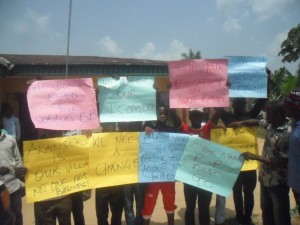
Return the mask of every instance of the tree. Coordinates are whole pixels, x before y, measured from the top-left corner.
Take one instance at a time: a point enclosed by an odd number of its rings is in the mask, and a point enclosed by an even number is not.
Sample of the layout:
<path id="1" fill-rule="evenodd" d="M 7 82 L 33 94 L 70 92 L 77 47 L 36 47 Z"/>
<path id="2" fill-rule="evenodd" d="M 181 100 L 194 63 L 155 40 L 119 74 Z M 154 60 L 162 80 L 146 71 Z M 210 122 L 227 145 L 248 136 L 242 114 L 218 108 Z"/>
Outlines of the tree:
<path id="1" fill-rule="evenodd" d="M 271 77 L 269 85 L 270 90 L 269 91 L 269 100 L 276 100 L 280 99 L 285 96 L 292 90 L 297 86 L 298 77 L 292 75 L 285 67 L 282 67 L 274 72 L 271 76 Z"/>
<path id="2" fill-rule="evenodd" d="M 283 56 L 282 62 L 293 62 L 297 61 L 300 57 L 300 24 L 297 25 L 297 26 L 293 28 L 288 32 L 288 36 L 287 39 L 282 42 L 281 46 L 281 50 L 278 54 L 278 56 Z"/>
<path id="3" fill-rule="evenodd" d="M 188 55 L 187 53 L 183 53 L 180 55 L 184 58 L 182 59 L 201 59 L 201 55 L 200 51 L 196 51 L 195 54 L 192 49 L 190 49 Z"/>

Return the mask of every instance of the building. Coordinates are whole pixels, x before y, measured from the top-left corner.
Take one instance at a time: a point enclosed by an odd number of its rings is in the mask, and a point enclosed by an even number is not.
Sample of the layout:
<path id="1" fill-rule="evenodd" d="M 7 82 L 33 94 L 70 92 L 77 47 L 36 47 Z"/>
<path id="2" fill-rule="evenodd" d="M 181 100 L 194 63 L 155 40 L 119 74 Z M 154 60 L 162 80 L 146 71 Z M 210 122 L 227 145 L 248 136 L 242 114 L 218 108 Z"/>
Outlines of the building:
<path id="1" fill-rule="evenodd" d="M 117 58 L 113 58 L 90 56 L 68 56 L 68 74 L 66 77 L 67 63 L 67 57 L 58 55 L 22 55 L 0 54 L 0 103 L 9 102 L 13 107 L 15 113 L 20 119 L 22 130 L 22 140 L 30 140 L 36 138 L 36 131 L 30 119 L 27 103 L 26 94 L 30 81 L 37 79 L 59 79 L 70 78 L 89 77 L 93 78 L 95 85 L 97 78 L 111 76 L 154 76 L 158 93 L 158 101 L 162 101 L 168 105 L 168 65 L 166 61 L 135 59 Z"/>

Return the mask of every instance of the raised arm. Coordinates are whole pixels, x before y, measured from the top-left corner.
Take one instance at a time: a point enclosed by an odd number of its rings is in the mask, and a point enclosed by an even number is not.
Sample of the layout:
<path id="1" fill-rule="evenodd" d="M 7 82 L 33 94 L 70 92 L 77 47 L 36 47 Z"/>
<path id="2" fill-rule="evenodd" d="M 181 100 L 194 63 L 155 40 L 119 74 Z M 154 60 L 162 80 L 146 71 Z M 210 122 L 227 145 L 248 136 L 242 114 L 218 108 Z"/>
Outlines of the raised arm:
<path id="1" fill-rule="evenodd" d="M 250 127 L 254 126 L 258 126 L 259 124 L 259 120 L 255 119 L 248 119 L 250 120 L 239 121 L 233 122 L 228 125 L 228 127 L 235 128 L 241 127 L 244 126 Z"/>

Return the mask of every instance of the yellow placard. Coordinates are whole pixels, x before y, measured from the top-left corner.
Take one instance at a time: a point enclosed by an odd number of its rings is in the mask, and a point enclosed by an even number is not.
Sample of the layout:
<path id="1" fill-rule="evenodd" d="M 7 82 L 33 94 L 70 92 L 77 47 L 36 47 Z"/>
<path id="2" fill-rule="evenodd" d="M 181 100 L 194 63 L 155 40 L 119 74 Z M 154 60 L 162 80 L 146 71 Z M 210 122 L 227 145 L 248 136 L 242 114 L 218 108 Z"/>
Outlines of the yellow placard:
<path id="1" fill-rule="evenodd" d="M 240 128 L 227 128 L 225 132 L 223 129 L 215 129 L 211 130 L 211 141 L 212 141 L 240 151 L 241 152 L 246 152 L 246 151 L 250 152 L 254 154 L 258 154 L 258 152 L 257 137 L 255 128 L 249 127 L 242 127 Z M 243 167 L 242 166 L 242 171 L 254 170 L 258 169 L 259 165 L 257 161 L 255 160 L 247 160 L 249 161 L 245 161 Z"/>
<path id="2" fill-rule="evenodd" d="M 58 138 L 44 139 L 24 142 L 24 164 L 29 170 L 26 179 L 26 197 L 28 202 L 39 201 L 83 190 L 99 187 L 138 182 L 138 148 L 139 132 L 121 133 L 103 133 L 95 134 L 90 138 L 81 135 Z"/>
<path id="3" fill-rule="evenodd" d="M 93 142 L 93 147 L 90 152 L 90 169 L 89 173 L 91 177 L 91 185 L 94 187 L 102 187 L 118 185 L 130 183 L 138 183 L 138 170 L 139 158 L 138 154 L 139 146 L 139 133 L 133 133 L 105 133 L 96 137 Z"/>

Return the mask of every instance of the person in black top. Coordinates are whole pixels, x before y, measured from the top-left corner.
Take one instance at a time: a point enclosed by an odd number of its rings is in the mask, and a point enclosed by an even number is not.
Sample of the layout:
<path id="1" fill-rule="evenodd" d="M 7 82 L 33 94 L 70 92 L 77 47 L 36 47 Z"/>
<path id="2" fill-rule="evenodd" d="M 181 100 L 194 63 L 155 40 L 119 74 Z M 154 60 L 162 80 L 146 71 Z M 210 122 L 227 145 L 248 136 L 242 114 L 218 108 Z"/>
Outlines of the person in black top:
<path id="1" fill-rule="evenodd" d="M 95 190 L 95 200 L 96 208 L 97 224 L 100 225 L 106 225 L 110 224 L 115 225 L 121 225 L 122 223 L 122 216 L 124 204 L 123 189 L 123 185 L 119 185 L 117 186 L 113 186 L 97 188 Z M 101 125 L 103 128 L 102 132 L 116 132 L 116 123 L 110 122 L 106 123 L 102 123 Z M 109 210 L 110 208 L 111 214 L 111 223 L 108 222 Z"/>
<path id="2" fill-rule="evenodd" d="M 233 198 L 235 206 L 236 215 L 236 219 L 238 224 L 249 225 L 253 223 L 251 218 L 254 206 L 254 190 L 256 186 L 257 180 L 257 175 L 256 170 L 251 170 L 247 171 L 241 171 L 233 187 Z M 250 111 L 246 111 L 246 98 L 234 98 L 232 101 L 233 112 L 228 112 L 221 108 L 216 108 L 216 110 L 219 114 L 220 119 L 222 120 L 226 127 L 230 127 L 230 124 L 234 122 L 256 118 L 265 105 L 267 99 L 258 99 L 253 107 Z"/>
<path id="3" fill-rule="evenodd" d="M 144 206 L 142 211 L 142 215 L 144 220 L 144 225 L 150 225 L 150 219 L 154 210 L 159 192 L 161 190 L 165 210 L 167 215 L 168 225 L 174 225 L 174 212 L 177 207 L 175 204 L 175 182 L 174 181 L 170 182 L 157 182 L 149 183 L 146 190 L 145 197 Z M 150 134 L 153 132 L 164 132 L 177 133 L 181 125 L 181 120 L 176 115 L 175 110 L 170 110 L 164 106 L 161 106 L 157 108 L 158 120 L 152 125 L 146 122 L 145 133 Z M 170 116 L 174 125 L 170 125 L 167 123 Z"/>
<path id="4" fill-rule="evenodd" d="M 124 203 L 124 209 L 126 224 L 129 225 L 143 225 L 144 222 L 141 211 L 142 211 L 144 204 L 144 196 L 147 185 L 146 183 L 135 183 L 133 184 L 127 184 L 123 185 Z M 120 132 L 138 132 L 142 130 L 142 122 L 140 121 L 134 121 L 130 122 L 118 122 L 119 133 Z M 134 205 L 136 210 L 134 212 Z M 135 205 L 134 203 L 135 200 Z"/>

